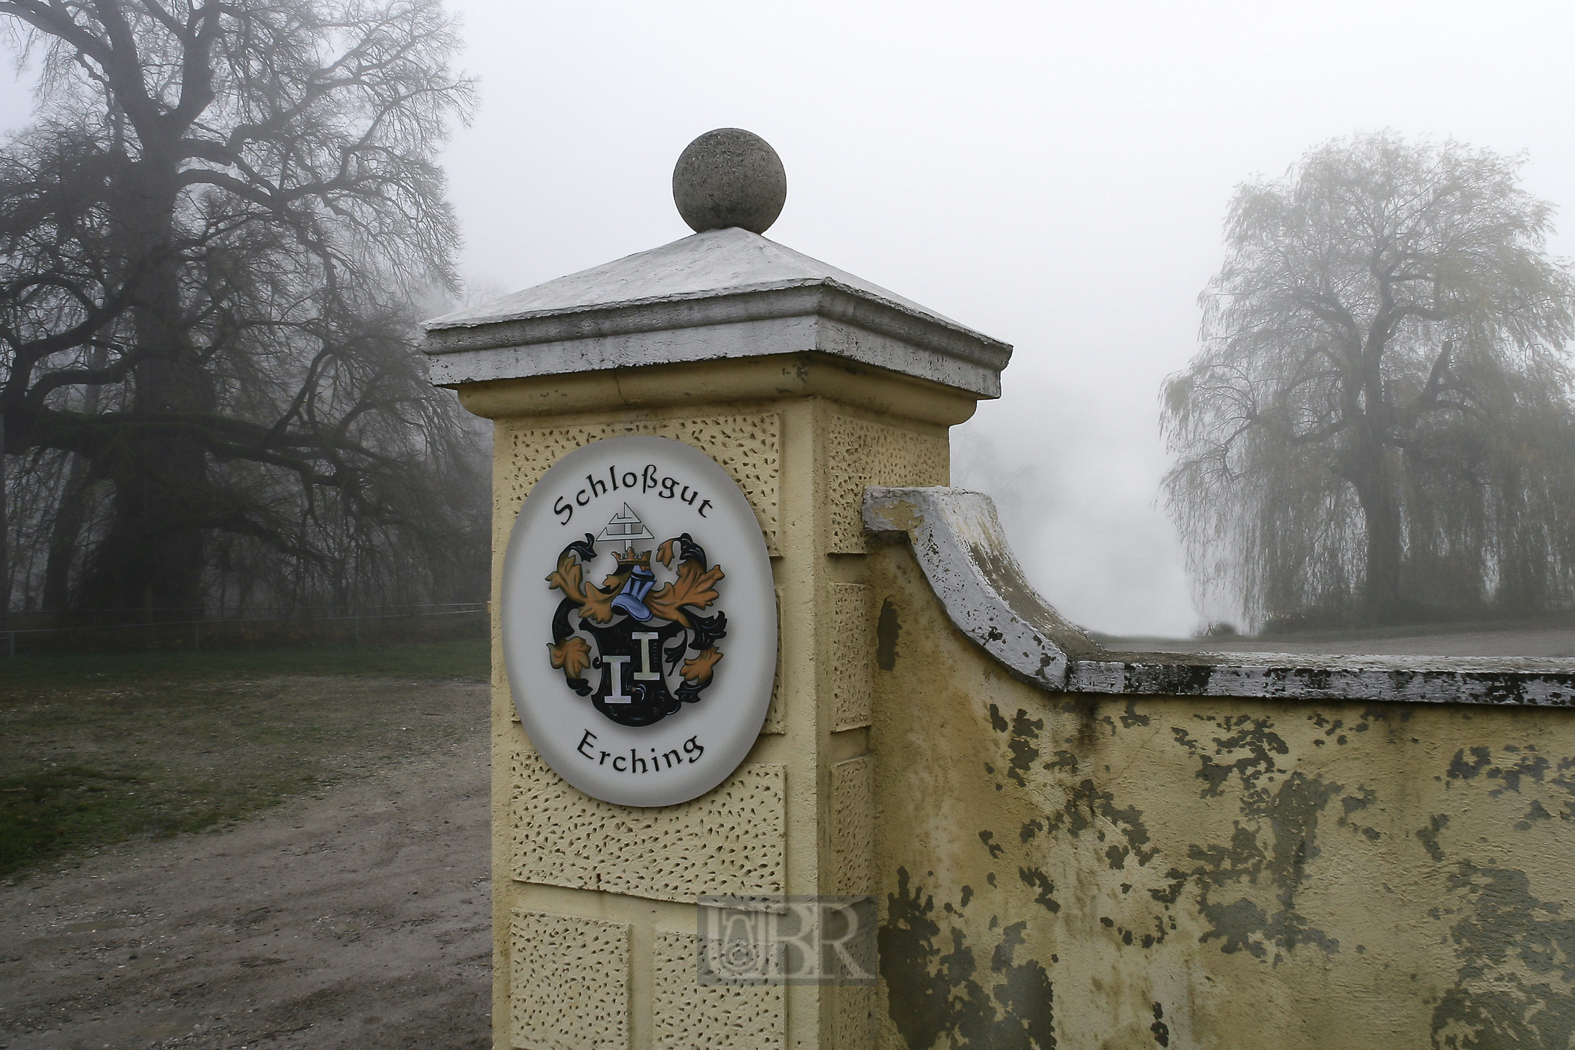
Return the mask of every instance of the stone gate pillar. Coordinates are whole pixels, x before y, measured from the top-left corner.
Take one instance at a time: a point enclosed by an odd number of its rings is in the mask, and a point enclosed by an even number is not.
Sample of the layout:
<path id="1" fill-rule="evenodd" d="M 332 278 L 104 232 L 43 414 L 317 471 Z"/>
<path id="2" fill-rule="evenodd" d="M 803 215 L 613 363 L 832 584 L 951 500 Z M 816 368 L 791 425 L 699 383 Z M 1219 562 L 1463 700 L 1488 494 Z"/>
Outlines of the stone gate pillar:
<path id="1" fill-rule="evenodd" d="M 861 279 L 761 237 L 786 191 L 774 152 L 746 132 L 703 135 L 681 160 L 674 191 L 695 235 L 429 322 L 425 347 L 435 384 L 453 386 L 467 409 L 494 421 L 493 783 L 494 1043 L 518 1048 L 859 1048 L 870 1046 L 873 988 L 811 984 L 701 985 L 695 976 L 698 895 L 872 894 L 871 678 L 877 658 L 876 615 L 866 599 L 862 499 L 866 486 L 935 486 L 949 483 L 947 428 L 970 417 L 979 398 L 995 398 L 1011 348 Z M 608 804 L 570 787 L 538 754 L 521 726 L 504 671 L 499 602 L 503 554 L 522 503 L 545 472 L 565 454 L 602 438 L 654 434 L 691 445 L 717 462 L 747 495 L 769 554 L 778 605 L 779 645 L 776 680 L 764 726 L 746 758 L 720 786 L 686 803 L 653 808 Z"/>

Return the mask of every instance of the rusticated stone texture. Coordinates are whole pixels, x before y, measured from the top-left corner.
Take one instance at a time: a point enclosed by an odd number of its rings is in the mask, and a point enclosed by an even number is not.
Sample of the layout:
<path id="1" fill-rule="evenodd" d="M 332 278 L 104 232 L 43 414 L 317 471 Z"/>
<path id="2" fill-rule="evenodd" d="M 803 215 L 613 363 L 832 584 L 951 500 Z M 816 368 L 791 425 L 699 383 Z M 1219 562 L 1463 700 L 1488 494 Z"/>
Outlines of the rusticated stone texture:
<path id="1" fill-rule="evenodd" d="M 511 755 L 511 875 L 516 881 L 618 893 L 651 899 L 693 903 L 697 894 L 772 894 L 785 892 L 785 768 L 778 764 L 746 763 L 716 790 L 681 806 L 646 808 L 617 806 L 590 798 L 567 784 L 527 745 L 520 745 Z"/>
<path id="2" fill-rule="evenodd" d="M 829 551 L 833 553 L 863 553 L 867 547 L 863 515 L 864 489 L 871 485 L 945 485 L 949 479 L 949 443 L 945 434 L 923 434 L 837 414 L 827 427 L 827 461 L 831 470 L 828 483 L 830 522 Z"/>
<path id="3" fill-rule="evenodd" d="M 692 932 L 659 931 L 655 937 L 654 1046 L 659 1050 L 770 1050 L 785 1044 L 785 1003 L 783 984 L 725 984 L 702 986 L 697 981 L 697 935 Z"/>
<path id="4" fill-rule="evenodd" d="M 863 895 L 872 892 L 873 836 L 873 763 L 870 756 L 864 755 L 835 764 L 832 768 L 832 846 L 836 869 L 832 892 L 841 895 Z"/>
<path id="5" fill-rule="evenodd" d="M 831 585 L 832 598 L 826 636 L 820 651 L 828 655 L 819 668 L 824 688 L 831 692 L 833 704 L 833 731 L 841 731 L 869 725 L 870 719 L 870 686 L 874 654 L 873 639 L 866 608 L 866 587 L 860 584 L 838 583 Z"/>
<path id="6" fill-rule="evenodd" d="M 630 1043 L 628 1023 L 629 997 L 629 926 L 624 923 L 536 912 L 514 911 L 510 934 L 512 1046 L 526 1050 L 628 1050 Z"/>
<path id="7" fill-rule="evenodd" d="M 862 1050 L 871 1046 L 875 1021 L 874 1012 L 877 1001 L 876 988 L 869 985 L 840 985 L 827 987 L 824 992 L 832 999 L 833 1039 L 831 1046 L 841 1050 Z"/>

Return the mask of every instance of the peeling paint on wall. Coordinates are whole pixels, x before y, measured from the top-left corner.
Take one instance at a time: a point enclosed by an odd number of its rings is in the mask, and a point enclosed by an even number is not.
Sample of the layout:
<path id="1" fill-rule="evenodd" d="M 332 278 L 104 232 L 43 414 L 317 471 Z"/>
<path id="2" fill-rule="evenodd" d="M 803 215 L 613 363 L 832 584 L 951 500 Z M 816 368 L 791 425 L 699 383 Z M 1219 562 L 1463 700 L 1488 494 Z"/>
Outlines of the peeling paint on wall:
<path id="1" fill-rule="evenodd" d="M 1555 708 L 1427 706 L 1340 700 L 1050 694 L 1004 674 L 947 623 L 905 549 L 872 556 L 871 595 L 890 604 L 906 638 L 924 639 L 878 679 L 872 744 L 877 763 L 877 863 L 882 886 L 883 1049 L 1058 1045 L 1063 1050 L 1137 1047 L 1304 1050 L 1478 1050 L 1575 1046 L 1575 716 Z"/>
<path id="2" fill-rule="evenodd" d="M 887 897 L 886 920 L 878 931 L 881 974 L 891 992 L 892 1015 L 908 1046 L 916 1050 L 939 1046 L 1001 1050 L 1054 1050 L 1054 992 L 1045 968 L 1034 960 L 1015 961 L 1027 922 L 1006 924 L 988 948 L 989 962 L 981 968 L 973 945 L 961 926 L 949 918 L 943 930 L 933 899 L 920 886 L 911 886 L 907 869 L 898 869 L 896 891 Z M 945 904 L 940 914 L 960 920 L 967 905 Z M 992 916 L 990 930 L 1000 925 Z"/>
<path id="3" fill-rule="evenodd" d="M 1544 901 L 1532 895 L 1525 872 L 1476 866 L 1462 861 L 1451 878 L 1452 907 L 1461 917 L 1449 930 L 1462 965 L 1455 981 L 1433 1010 L 1432 1031 L 1435 1045 L 1450 1050 L 1497 1050 L 1504 1047 L 1565 1050 L 1575 1039 L 1575 918 L 1564 916 L 1565 903 Z"/>
<path id="4" fill-rule="evenodd" d="M 888 599 L 882 603 L 876 630 L 877 646 L 877 665 L 881 670 L 890 671 L 895 669 L 901 627 L 894 604 Z"/>

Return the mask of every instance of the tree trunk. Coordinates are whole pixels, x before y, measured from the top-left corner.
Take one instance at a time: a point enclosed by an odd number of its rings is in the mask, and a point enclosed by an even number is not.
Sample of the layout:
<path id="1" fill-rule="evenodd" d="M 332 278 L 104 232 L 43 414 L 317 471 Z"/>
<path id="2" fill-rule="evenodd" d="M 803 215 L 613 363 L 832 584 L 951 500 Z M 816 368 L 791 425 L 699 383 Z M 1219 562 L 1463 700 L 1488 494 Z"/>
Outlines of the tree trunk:
<path id="1" fill-rule="evenodd" d="M 10 632 L 10 604 L 11 590 L 8 510 L 6 480 L 5 414 L 0 411 L 0 632 Z"/>
<path id="2" fill-rule="evenodd" d="M 89 460 L 73 453 L 67 479 L 52 523 L 42 596 L 42 609 L 47 612 L 62 613 L 68 608 L 70 597 L 70 577 L 88 507 L 88 493 L 92 477 Z M 100 400 L 100 387 L 90 385 L 85 388 L 81 410 L 84 415 L 93 415 L 98 411 Z M 103 347 L 96 347 L 89 356 L 89 369 L 100 370 L 106 366 L 108 354 Z"/>
<path id="3" fill-rule="evenodd" d="M 1380 453 L 1369 458 L 1363 469 L 1351 479 L 1364 515 L 1366 536 L 1366 566 L 1364 596 L 1365 611 L 1373 621 L 1380 624 L 1397 622 L 1404 617 L 1405 607 L 1401 597 L 1401 517 L 1397 499 Z"/>
<path id="4" fill-rule="evenodd" d="M 44 611 L 58 614 L 67 610 L 70 600 L 70 576 L 86 515 L 90 474 L 88 462 L 82 457 L 74 455 L 52 524 L 43 585 L 41 607 Z"/>
<path id="5" fill-rule="evenodd" d="M 175 239 L 176 165 L 147 160 L 131 166 L 120 213 L 129 216 L 128 241 L 136 247 L 133 257 L 153 261 L 135 287 L 134 331 L 139 351 L 152 354 L 137 365 L 133 374 L 133 410 L 143 421 L 99 468 L 114 481 L 114 518 L 79 594 L 84 605 L 123 610 L 136 618 L 150 592 L 155 609 L 169 619 L 201 616 L 205 559 L 204 519 L 208 497 L 207 454 L 200 442 L 167 420 L 170 415 L 210 413 L 216 404 L 211 379 L 189 342 L 184 316 Z"/>
<path id="6" fill-rule="evenodd" d="M 148 594 L 159 618 L 182 619 L 201 614 L 205 537 L 189 518 L 198 500 L 205 467 L 201 453 L 180 442 L 143 438 L 132 453 L 143 469 L 115 479 L 113 520 L 80 591 L 79 600 L 85 606 L 122 610 L 128 622 L 140 621 Z"/>

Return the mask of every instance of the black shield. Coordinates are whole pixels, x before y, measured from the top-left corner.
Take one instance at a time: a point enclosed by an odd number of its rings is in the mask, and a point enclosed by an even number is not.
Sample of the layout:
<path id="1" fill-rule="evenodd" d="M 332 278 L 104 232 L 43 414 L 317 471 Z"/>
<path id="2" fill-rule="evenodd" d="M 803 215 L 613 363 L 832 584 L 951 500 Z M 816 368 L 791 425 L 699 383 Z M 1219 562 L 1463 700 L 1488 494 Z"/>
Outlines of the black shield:
<path id="1" fill-rule="evenodd" d="M 623 615 L 606 626 L 582 619 L 579 629 L 595 638 L 597 653 L 591 665 L 601 670 L 601 681 L 590 697 L 595 708 L 614 722 L 629 726 L 649 725 L 678 710 L 682 702 L 668 686 L 668 678 L 687 647 L 687 631 L 677 623 L 666 621 L 642 622 Z"/>

